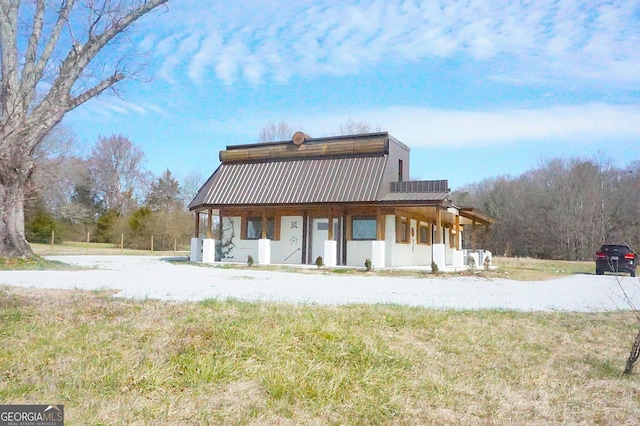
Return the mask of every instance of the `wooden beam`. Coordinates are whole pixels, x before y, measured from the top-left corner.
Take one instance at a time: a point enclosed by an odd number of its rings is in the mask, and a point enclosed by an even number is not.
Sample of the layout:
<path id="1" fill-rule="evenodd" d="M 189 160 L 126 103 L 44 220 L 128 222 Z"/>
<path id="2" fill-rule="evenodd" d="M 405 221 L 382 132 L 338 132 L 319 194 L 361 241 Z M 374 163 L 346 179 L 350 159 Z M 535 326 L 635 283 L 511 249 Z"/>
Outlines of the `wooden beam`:
<path id="1" fill-rule="evenodd" d="M 195 213 L 195 225 L 194 234 L 195 238 L 199 238 L 200 220 L 200 214 L 197 210 Z"/>
<path id="2" fill-rule="evenodd" d="M 384 222 L 385 216 L 383 215 L 378 211 L 377 215 L 376 216 L 376 238 L 379 242 L 380 241 L 384 239 Z"/>
<path id="3" fill-rule="evenodd" d="M 439 208 L 437 209 L 436 220 L 436 231 L 435 233 L 436 237 L 434 243 L 435 244 L 441 244 L 442 242 L 442 220 L 441 209 Z"/>
<path id="4" fill-rule="evenodd" d="M 268 223 L 267 219 L 266 210 L 263 210 L 262 213 L 262 232 L 261 237 L 262 239 L 266 239 L 267 237 L 267 229 Z"/>
<path id="5" fill-rule="evenodd" d="M 310 263 L 307 259 L 307 249 L 308 231 L 309 233 L 308 226 L 308 212 L 303 211 L 302 232 L 302 264 Z"/>
<path id="6" fill-rule="evenodd" d="M 213 211 L 214 210 L 210 209 L 208 210 L 207 223 L 206 238 L 211 240 L 212 236 L 213 216 Z"/>
<path id="7" fill-rule="evenodd" d="M 458 250 L 460 249 L 460 236 L 461 238 L 460 229 L 460 216 L 456 214 L 455 219 L 455 249 Z"/>
<path id="8" fill-rule="evenodd" d="M 476 244 L 476 236 L 477 238 L 476 231 L 476 220 L 474 217 L 472 226 L 473 226 L 472 230 L 471 241 L 471 247 L 474 251 L 477 249 Z"/>
<path id="9" fill-rule="evenodd" d="M 334 239 L 333 232 L 333 213 L 331 209 L 329 210 L 328 219 L 328 240 L 330 240 L 330 241 Z"/>
<path id="10" fill-rule="evenodd" d="M 220 210 L 219 215 L 219 221 L 218 236 L 218 240 L 221 241 L 223 236 L 223 219 L 222 210 Z"/>

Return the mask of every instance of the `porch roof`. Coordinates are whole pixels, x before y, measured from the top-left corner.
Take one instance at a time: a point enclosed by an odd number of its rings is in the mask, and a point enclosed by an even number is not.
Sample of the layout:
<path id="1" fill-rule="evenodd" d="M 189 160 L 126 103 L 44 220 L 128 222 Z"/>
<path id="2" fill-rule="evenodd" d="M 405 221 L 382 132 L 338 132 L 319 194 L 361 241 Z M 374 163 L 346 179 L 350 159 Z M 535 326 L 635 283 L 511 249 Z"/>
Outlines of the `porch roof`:
<path id="1" fill-rule="evenodd" d="M 304 159 L 251 163 L 223 163 L 205 184 L 188 207 L 193 210 L 203 206 L 261 205 L 323 203 L 366 202 L 375 201 L 383 176 L 386 160 L 386 156 L 369 156 L 363 157 Z"/>

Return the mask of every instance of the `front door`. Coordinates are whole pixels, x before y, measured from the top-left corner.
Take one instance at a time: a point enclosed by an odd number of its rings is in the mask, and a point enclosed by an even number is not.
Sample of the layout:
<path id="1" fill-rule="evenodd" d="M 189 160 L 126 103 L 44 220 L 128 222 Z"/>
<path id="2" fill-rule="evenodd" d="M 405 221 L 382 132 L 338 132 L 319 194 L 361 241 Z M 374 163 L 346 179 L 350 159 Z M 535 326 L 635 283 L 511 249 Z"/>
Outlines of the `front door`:
<path id="1" fill-rule="evenodd" d="M 310 244 L 310 251 L 311 255 L 309 258 L 309 263 L 314 264 L 318 256 L 324 256 L 324 243 L 328 238 L 328 218 L 313 218 L 311 221 Z M 336 264 L 340 264 L 341 245 L 340 220 L 339 218 L 334 218 L 333 221 L 334 228 L 333 233 L 333 238 L 337 243 L 337 260 Z"/>

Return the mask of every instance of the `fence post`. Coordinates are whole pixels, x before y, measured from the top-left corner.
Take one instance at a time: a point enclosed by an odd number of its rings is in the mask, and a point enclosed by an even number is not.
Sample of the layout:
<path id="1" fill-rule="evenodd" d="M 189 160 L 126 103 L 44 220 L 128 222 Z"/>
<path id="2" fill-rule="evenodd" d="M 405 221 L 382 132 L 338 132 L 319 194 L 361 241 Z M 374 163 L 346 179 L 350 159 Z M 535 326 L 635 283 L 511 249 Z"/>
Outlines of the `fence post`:
<path id="1" fill-rule="evenodd" d="M 123 249 L 124 235 L 125 234 L 121 233 L 121 237 L 120 248 L 121 254 L 123 253 Z"/>
<path id="2" fill-rule="evenodd" d="M 53 248 L 55 237 L 55 230 L 52 230 L 51 237 L 51 250 L 53 250 Z"/>
<path id="3" fill-rule="evenodd" d="M 87 242 L 86 240 L 87 246 L 87 254 L 89 251 L 90 235 L 90 232 L 87 232 Z"/>
<path id="4" fill-rule="evenodd" d="M 173 247 L 174 254 L 177 250 L 177 238 L 174 238 L 174 249 Z"/>
<path id="5" fill-rule="evenodd" d="M 153 254 L 154 248 L 154 237 L 152 233 L 151 238 L 151 251 Z"/>

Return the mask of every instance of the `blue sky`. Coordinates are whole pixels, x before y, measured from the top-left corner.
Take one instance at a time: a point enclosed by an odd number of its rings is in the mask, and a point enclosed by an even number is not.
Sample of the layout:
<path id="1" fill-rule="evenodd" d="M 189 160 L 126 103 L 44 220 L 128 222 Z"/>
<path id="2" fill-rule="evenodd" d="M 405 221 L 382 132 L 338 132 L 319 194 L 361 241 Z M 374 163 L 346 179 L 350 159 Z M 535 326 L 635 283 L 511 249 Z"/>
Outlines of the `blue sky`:
<path id="1" fill-rule="evenodd" d="M 314 137 L 327 136 L 348 120 L 362 121 L 386 131 L 412 147 L 411 176 L 417 179 L 448 179 L 453 189 L 491 177 L 520 174 L 553 157 L 594 157 L 603 154 L 620 167 L 640 158 L 640 1 L 525 0 L 411 1 L 311 1 L 219 2 L 186 0 L 169 2 L 168 9 L 156 12 L 137 23 L 132 36 L 139 52 L 146 52 L 143 81 L 125 81 L 119 85 L 120 97 L 104 94 L 68 114 L 65 121 L 81 141 L 92 145 L 99 135 L 125 134 L 145 151 L 148 169 L 157 174 L 168 168 L 178 177 L 200 172 L 206 178 L 218 165 L 218 152 L 227 145 L 256 142 L 261 129 L 267 122 L 284 121 Z"/>

